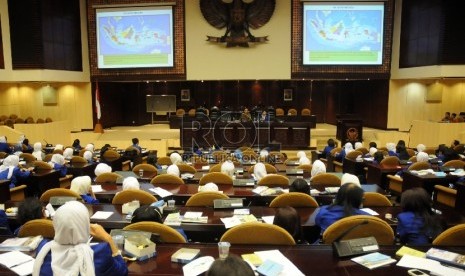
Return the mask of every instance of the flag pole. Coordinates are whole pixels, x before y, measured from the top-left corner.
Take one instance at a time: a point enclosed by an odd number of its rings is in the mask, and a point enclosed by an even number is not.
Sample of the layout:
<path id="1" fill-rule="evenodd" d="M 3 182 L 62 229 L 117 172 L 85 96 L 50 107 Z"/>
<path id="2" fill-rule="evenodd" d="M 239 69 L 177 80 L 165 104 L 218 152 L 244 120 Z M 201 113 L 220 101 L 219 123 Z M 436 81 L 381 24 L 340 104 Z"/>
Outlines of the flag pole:
<path id="1" fill-rule="evenodd" d="M 104 133 L 104 131 L 101 122 L 100 124 L 101 112 L 100 98 L 99 91 L 98 82 L 96 82 L 95 99 L 95 109 L 97 120 L 97 122 L 94 128 L 94 133 Z"/>

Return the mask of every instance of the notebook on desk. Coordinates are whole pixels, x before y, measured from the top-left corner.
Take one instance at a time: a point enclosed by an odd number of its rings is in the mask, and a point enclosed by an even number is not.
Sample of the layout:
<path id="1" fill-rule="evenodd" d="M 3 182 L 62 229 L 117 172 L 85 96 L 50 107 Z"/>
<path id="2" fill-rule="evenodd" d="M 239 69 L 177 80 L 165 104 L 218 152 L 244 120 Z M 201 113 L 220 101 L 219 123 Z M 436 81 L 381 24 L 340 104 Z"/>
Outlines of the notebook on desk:
<path id="1" fill-rule="evenodd" d="M 242 208 L 243 206 L 243 199 L 241 198 L 233 198 L 231 199 L 215 199 L 214 202 L 214 209 L 237 208 Z"/>
<path id="2" fill-rule="evenodd" d="M 233 186 L 237 187 L 241 187 L 248 186 L 252 187 L 256 184 L 255 183 L 254 179 L 234 179 L 233 182 Z"/>

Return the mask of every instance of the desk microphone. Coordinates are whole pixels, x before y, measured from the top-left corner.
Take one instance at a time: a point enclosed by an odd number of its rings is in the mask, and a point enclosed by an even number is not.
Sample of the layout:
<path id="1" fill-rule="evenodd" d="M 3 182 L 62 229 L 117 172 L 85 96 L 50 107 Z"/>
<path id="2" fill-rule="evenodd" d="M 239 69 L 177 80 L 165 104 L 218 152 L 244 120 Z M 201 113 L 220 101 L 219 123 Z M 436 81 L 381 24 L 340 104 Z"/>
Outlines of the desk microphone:
<path id="1" fill-rule="evenodd" d="M 367 220 L 363 220 L 363 221 L 359 223 L 352 226 L 339 235 L 334 241 L 335 242 L 337 242 L 341 241 L 341 240 L 355 229 L 362 225 L 365 225 L 369 223 L 369 221 Z"/>

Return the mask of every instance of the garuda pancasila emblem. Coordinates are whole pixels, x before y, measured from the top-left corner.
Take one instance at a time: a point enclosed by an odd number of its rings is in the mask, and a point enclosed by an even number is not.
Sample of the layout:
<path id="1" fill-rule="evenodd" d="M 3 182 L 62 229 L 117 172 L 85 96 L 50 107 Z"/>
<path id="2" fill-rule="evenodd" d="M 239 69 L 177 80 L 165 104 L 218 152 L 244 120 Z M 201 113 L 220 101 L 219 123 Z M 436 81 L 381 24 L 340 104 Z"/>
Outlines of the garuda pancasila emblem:
<path id="1" fill-rule="evenodd" d="M 214 27 L 220 29 L 226 27 L 226 31 L 224 35 L 220 37 L 207 36 L 207 41 L 221 43 L 226 43 L 227 47 L 239 46 L 244 47 L 249 47 L 248 42 L 263 42 L 268 41 L 267 36 L 261 37 L 254 37 L 250 31 L 250 28 L 257 29 L 263 26 L 270 20 L 275 8 L 275 0 L 200 0 L 200 9 L 205 19 Z"/>

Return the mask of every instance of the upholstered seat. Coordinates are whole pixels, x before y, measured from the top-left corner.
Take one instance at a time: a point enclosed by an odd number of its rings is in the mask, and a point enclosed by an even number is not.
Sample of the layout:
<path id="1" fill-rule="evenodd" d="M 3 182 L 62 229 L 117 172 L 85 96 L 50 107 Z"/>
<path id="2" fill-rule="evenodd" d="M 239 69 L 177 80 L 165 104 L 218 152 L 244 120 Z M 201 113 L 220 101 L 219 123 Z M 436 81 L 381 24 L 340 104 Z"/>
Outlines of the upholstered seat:
<path id="1" fill-rule="evenodd" d="M 37 169 L 42 170 L 52 170 L 53 168 L 50 164 L 44 161 L 39 161 L 37 160 L 33 162 L 33 166 Z"/>
<path id="2" fill-rule="evenodd" d="M 456 204 L 457 190 L 447 187 L 440 185 L 435 185 L 434 199 L 435 203 L 439 203 L 447 206 L 454 207 L 455 207 Z"/>
<path id="3" fill-rule="evenodd" d="M 81 164 L 85 164 L 89 162 L 84 158 L 80 156 L 73 156 L 70 161 L 73 164 L 79 163 Z"/>
<path id="4" fill-rule="evenodd" d="M 295 108 L 291 108 L 288 110 L 288 114 L 286 115 L 291 116 L 296 116 L 297 114 L 297 110 Z"/>
<path id="5" fill-rule="evenodd" d="M 96 183 L 116 183 L 117 179 L 122 178 L 122 176 L 116 173 L 112 172 L 106 172 L 97 176 L 95 180 Z"/>
<path id="6" fill-rule="evenodd" d="M 189 173 L 194 174 L 197 172 L 195 168 L 194 167 L 187 164 L 179 164 L 177 165 L 179 170 L 181 174 L 185 173 Z"/>
<path id="7" fill-rule="evenodd" d="M 249 223 L 244 223 L 229 229 L 222 235 L 220 241 L 224 241 L 229 242 L 232 244 L 269 245 L 295 245 L 295 242 L 292 236 L 284 229 L 276 225 L 256 222 L 247 222 Z"/>
<path id="8" fill-rule="evenodd" d="M 228 196 L 224 194 L 219 192 L 214 192 L 207 191 L 203 192 L 199 192 L 191 196 L 186 203 L 185 206 L 190 207 L 198 206 L 200 207 L 209 206 L 213 206 L 213 203 L 215 199 L 226 199 L 230 198 Z"/>
<path id="9" fill-rule="evenodd" d="M 388 198 L 384 195 L 376 192 L 365 192 L 364 195 L 363 206 L 366 207 L 388 207 L 392 206 L 392 204 Z"/>
<path id="10" fill-rule="evenodd" d="M 316 200 L 312 197 L 310 195 L 298 192 L 290 192 L 288 193 L 282 194 L 274 198 L 271 202 L 269 206 L 270 207 L 284 207 L 288 206 L 295 207 L 319 207 L 319 206 Z"/>
<path id="11" fill-rule="evenodd" d="M 461 224 L 454 226 L 444 231 L 433 240 L 432 244 L 438 246 L 465 246 L 465 224 Z"/>
<path id="12" fill-rule="evenodd" d="M 301 116 L 310 116 L 311 114 L 311 110 L 307 108 L 303 108 L 301 111 Z"/>
<path id="13" fill-rule="evenodd" d="M 166 156 L 161 156 L 163 157 L 159 157 L 157 161 L 157 165 L 162 166 L 166 165 L 167 166 L 171 165 L 172 163 L 170 157 Z"/>
<path id="14" fill-rule="evenodd" d="M 391 166 L 398 166 L 399 164 L 399 158 L 396 156 L 386 156 L 382 161 L 381 159 L 380 165 Z"/>
<path id="15" fill-rule="evenodd" d="M 25 223 L 20 229 L 18 233 L 18 237 L 25 237 L 36 236 L 40 235 L 47 239 L 53 239 L 55 234 L 53 225 L 52 220 L 44 219 L 34 219 L 36 220 L 31 220 Z"/>
<path id="16" fill-rule="evenodd" d="M 23 184 L 23 185 L 16 186 L 12 188 L 10 188 L 10 200 L 19 202 L 24 201 L 25 197 L 25 192 L 27 187 L 28 186 Z"/>
<path id="17" fill-rule="evenodd" d="M 442 165 L 446 167 L 451 167 L 457 169 L 464 169 L 465 167 L 465 162 L 461 160 L 451 160 L 447 162 Z"/>
<path id="18" fill-rule="evenodd" d="M 343 239 L 344 240 L 367 237 L 371 236 L 375 237 L 379 245 L 392 245 L 394 241 L 394 232 L 389 224 L 377 217 L 366 215 L 357 215 L 343 218 L 335 222 L 324 231 L 322 239 L 323 243 L 330 244 L 343 233 L 348 229 L 357 225 L 359 225 L 349 232 Z"/>
<path id="19" fill-rule="evenodd" d="M 357 157 L 362 156 L 363 156 L 363 153 L 361 151 L 357 150 L 354 150 L 350 152 L 344 157 L 347 159 L 352 160 L 356 160 Z"/>
<path id="20" fill-rule="evenodd" d="M 158 171 L 156 167 L 150 164 L 138 164 L 131 170 L 136 174 L 141 170 L 149 172 L 156 172 Z"/>
<path id="21" fill-rule="evenodd" d="M 276 116 L 284 116 L 284 110 L 281 108 L 276 108 L 275 112 Z"/>
<path id="22" fill-rule="evenodd" d="M 132 201 L 137 200 L 139 201 L 141 205 L 147 205 L 152 204 L 152 203 L 157 201 L 157 199 L 151 194 L 143 190 L 125 190 L 123 191 L 117 192 L 112 201 L 112 204 L 124 204 Z"/>
<path id="23" fill-rule="evenodd" d="M 150 183 L 156 186 L 163 184 L 184 185 L 184 181 L 179 177 L 174 175 L 166 174 L 160 174 L 153 178 Z"/>
<path id="24" fill-rule="evenodd" d="M 227 185 L 231 185 L 233 184 L 233 180 L 230 176 L 220 172 L 210 172 L 212 173 L 208 173 L 202 176 L 199 181 L 199 185 L 204 185 L 207 183 L 212 182 L 218 185 L 222 185 L 220 184 Z"/>
<path id="25" fill-rule="evenodd" d="M 258 181 L 257 185 L 259 186 L 278 187 L 285 187 L 285 188 L 289 186 L 289 180 L 286 176 L 282 175 L 274 174 L 268 174 Z"/>
<path id="26" fill-rule="evenodd" d="M 303 164 L 298 166 L 297 165 L 296 169 L 300 169 L 307 173 L 311 173 L 312 167 L 312 165 L 310 164 Z"/>
<path id="27" fill-rule="evenodd" d="M 117 151 L 110 149 L 106 151 L 105 151 L 103 155 L 103 159 L 106 161 L 113 161 L 117 160 L 121 157 L 119 153 Z"/>
<path id="28" fill-rule="evenodd" d="M 32 162 L 36 160 L 36 156 L 35 158 L 31 153 L 21 153 L 19 156 L 20 159 L 22 159 L 28 163 Z"/>
<path id="29" fill-rule="evenodd" d="M 77 201 L 78 200 L 81 200 L 81 198 L 79 194 L 71 190 L 64 188 L 54 188 L 46 191 L 42 194 L 39 200 L 41 200 L 39 201 L 45 203 L 49 202 L 50 198 L 53 197 L 63 196 L 70 197 L 75 197 Z"/>
<path id="30" fill-rule="evenodd" d="M 185 243 L 187 242 L 183 236 L 176 230 L 166 225 L 160 223 L 148 221 L 142 221 L 135 223 L 131 224 L 123 228 L 123 230 L 135 230 L 148 232 L 158 234 L 162 243 Z"/>
<path id="31" fill-rule="evenodd" d="M 321 173 L 311 178 L 311 186 L 312 188 L 320 190 L 320 191 L 324 191 L 326 187 L 339 187 L 341 183 L 341 181 L 339 177 L 333 174 L 329 173 Z"/>

